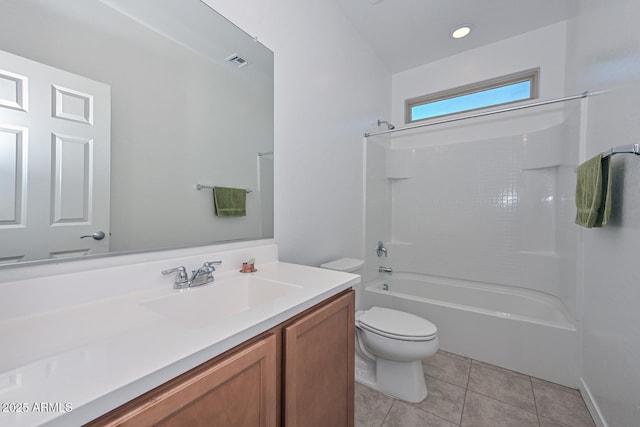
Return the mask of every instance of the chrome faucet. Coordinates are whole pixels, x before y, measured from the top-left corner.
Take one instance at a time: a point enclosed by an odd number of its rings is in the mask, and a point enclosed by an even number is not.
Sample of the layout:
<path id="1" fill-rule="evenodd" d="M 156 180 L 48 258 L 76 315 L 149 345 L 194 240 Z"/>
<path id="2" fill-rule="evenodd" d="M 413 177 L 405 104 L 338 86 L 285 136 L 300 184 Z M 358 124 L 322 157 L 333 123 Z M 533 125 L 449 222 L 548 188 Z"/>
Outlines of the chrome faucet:
<path id="1" fill-rule="evenodd" d="M 379 273 L 387 273 L 392 274 L 392 268 L 390 267 L 379 266 Z"/>
<path id="2" fill-rule="evenodd" d="M 378 241 L 377 243 L 376 252 L 378 257 L 382 257 L 383 253 L 386 258 L 387 256 L 387 250 L 382 241 Z"/>
<path id="3" fill-rule="evenodd" d="M 162 275 L 168 275 L 175 272 L 176 274 L 174 282 L 174 289 L 181 289 L 203 285 L 214 281 L 213 273 L 215 269 L 214 265 L 220 265 L 223 261 L 213 261 L 209 262 L 205 262 L 202 267 L 196 270 L 193 270 L 191 277 L 188 277 L 185 266 L 181 266 L 162 271 Z"/>

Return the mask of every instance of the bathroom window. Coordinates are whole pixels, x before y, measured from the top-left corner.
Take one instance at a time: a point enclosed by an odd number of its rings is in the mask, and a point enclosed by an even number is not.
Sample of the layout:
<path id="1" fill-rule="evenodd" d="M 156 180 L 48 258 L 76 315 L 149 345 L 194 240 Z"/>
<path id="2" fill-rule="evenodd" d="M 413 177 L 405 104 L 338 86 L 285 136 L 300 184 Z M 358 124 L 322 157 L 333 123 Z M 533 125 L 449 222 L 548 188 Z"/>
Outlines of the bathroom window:
<path id="1" fill-rule="evenodd" d="M 415 98 L 405 101 L 405 122 L 410 123 L 453 114 L 537 98 L 538 94 L 539 69 L 533 69 L 481 82 Z"/>

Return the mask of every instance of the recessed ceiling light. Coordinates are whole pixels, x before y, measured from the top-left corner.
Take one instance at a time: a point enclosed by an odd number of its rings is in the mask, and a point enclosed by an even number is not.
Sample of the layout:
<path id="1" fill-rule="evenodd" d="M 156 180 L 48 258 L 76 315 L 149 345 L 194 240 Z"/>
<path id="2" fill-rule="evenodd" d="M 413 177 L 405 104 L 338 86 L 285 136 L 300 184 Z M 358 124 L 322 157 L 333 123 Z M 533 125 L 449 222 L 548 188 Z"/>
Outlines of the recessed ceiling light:
<path id="1" fill-rule="evenodd" d="M 471 31 L 471 27 L 468 25 L 464 25 L 456 28 L 451 34 L 452 38 L 458 39 L 466 37 Z"/>

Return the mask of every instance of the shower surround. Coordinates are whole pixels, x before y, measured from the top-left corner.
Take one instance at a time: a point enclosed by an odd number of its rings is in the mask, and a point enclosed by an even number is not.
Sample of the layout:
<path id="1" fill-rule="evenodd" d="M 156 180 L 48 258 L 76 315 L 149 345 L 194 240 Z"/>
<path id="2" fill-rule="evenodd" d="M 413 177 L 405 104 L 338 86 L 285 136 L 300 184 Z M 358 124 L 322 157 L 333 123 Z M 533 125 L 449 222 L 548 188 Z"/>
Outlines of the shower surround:
<path id="1" fill-rule="evenodd" d="M 379 261 L 373 250 L 368 253 L 365 281 L 379 280 L 372 270 L 379 264 L 393 267 L 393 271 L 464 282 L 470 288 L 487 286 L 497 290 L 511 290 L 551 300 L 566 313 L 567 322 L 562 329 L 569 341 L 561 359 L 553 362 L 570 374 L 560 377 L 535 370 L 536 356 L 523 351 L 534 337 L 521 334 L 518 323 L 506 323 L 493 332 L 502 334 L 518 357 L 505 365 L 505 344 L 492 349 L 479 339 L 469 340 L 464 335 L 443 337 L 443 349 L 540 376 L 571 386 L 577 386 L 578 371 L 574 363 L 578 353 L 576 272 L 577 228 L 573 223 L 575 174 L 580 138 L 580 118 L 581 102 L 524 113 L 511 113 L 489 120 L 470 120 L 463 124 L 436 126 L 428 130 L 402 132 L 389 136 L 368 138 L 365 142 L 367 169 L 366 192 L 367 248 L 374 248 L 376 240 L 383 239 L 388 250 L 388 258 Z M 429 309 L 410 309 L 430 320 L 443 330 L 455 331 L 457 322 L 470 322 L 467 315 L 451 313 L 435 319 Z M 395 298 L 365 292 L 364 305 L 386 305 L 403 310 L 417 305 L 413 303 L 401 303 Z M 538 343 L 550 351 L 557 339 L 555 331 L 544 332 L 546 325 L 534 332 L 543 337 Z M 512 309 L 504 306 L 501 317 L 509 321 Z M 482 322 L 477 322 L 477 337 L 483 336 Z M 415 282 L 419 286 L 429 287 L 429 280 Z M 474 304 L 467 299 L 463 305 L 474 308 Z"/>

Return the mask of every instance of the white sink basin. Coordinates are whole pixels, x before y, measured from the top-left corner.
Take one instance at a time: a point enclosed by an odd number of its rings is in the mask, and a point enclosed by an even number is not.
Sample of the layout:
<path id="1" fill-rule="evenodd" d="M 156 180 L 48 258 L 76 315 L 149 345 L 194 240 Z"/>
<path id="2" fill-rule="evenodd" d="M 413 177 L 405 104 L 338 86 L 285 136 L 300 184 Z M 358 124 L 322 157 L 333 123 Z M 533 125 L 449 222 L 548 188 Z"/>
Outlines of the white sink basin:
<path id="1" fill-rule="evenodd" d="M 221 320 L 247 310 L 268 304 L 281 297 L 302 288 L 301 286 L 269 280 L 251 275 L 247 275 L 219 281 L 210 284 L 178 291 L 174 294 L 142 302 L 141 305 L 170 320 L 188 328 L 195 328 L 204 327 Z"/>

